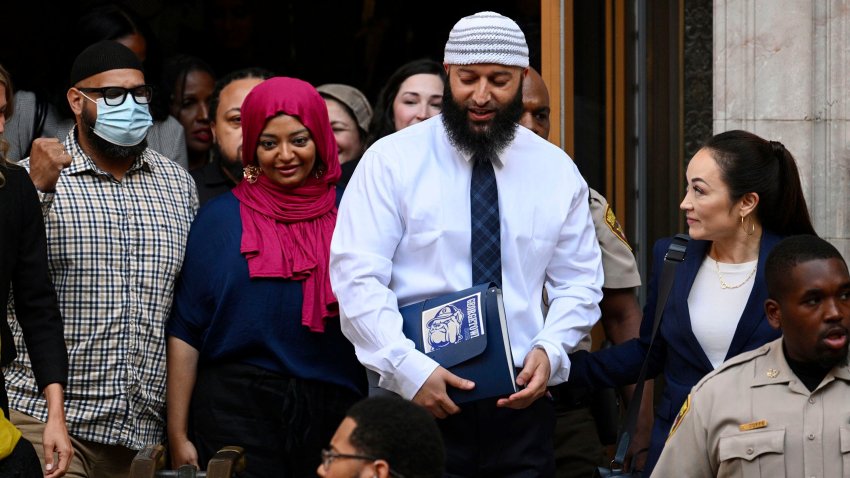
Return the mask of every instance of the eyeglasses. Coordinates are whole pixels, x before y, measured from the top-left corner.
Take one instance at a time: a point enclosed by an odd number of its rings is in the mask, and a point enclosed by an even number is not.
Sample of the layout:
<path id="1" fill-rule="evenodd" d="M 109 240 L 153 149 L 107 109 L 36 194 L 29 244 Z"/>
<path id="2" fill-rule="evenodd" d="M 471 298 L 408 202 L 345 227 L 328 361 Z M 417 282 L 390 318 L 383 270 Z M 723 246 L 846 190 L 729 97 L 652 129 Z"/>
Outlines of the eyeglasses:
<path id="1" fill-rule="evenodd" d="M 98 88 L 76 88 L 80 91 L 85 92 L 93 92 L 100 93 L 104 99 L 107 106 L 118 106 L 123 104 L 128 93 L 130 93 L 136 103 L 145 105 L 150 103 L 153 95 L 153 87 L 149 85 L 141 85 L 130 89 L 114 86 Z"/>
<path id="2" fill-rule="evenodd" d="M 325 472 L 329 471 L 329 469 L 333 461 L 337 459 L 352 459 L 368 461 L 375 461 L 379 459 L 377 457 L 366 455 L 344 454 L 326 449 L 321 450 L 322 465 Z M 389 475 L 396 478 L 404 478 L 402 475 L 391 470 L 389 470 Z"/>

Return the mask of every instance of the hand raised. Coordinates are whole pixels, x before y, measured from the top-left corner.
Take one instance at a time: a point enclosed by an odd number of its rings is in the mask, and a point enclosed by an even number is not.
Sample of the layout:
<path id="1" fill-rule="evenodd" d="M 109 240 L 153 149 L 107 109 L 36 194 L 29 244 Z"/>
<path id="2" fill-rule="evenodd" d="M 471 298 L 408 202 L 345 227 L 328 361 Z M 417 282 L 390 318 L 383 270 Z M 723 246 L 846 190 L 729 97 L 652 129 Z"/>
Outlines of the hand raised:
<path id="1" fill-rule="evenodd" d="M 66 152 L 63 144 L 57 138 L 38 138 L 33 141 L 30 159 L 30 176 L 34 184 L 39 191 L 46 192 L 53 192 L 60 174 L 63 169 L 71 164 L 72 160 L 71 156 Z"/>

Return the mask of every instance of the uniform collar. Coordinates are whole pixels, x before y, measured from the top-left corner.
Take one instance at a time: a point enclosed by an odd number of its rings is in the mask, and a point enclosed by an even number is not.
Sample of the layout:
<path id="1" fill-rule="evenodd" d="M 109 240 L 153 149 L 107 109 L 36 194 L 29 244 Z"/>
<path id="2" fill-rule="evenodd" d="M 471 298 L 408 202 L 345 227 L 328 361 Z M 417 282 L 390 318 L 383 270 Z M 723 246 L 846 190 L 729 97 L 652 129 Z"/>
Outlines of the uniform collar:
<path id="1" fill-rule="evenodd" d="M 809 391 L 791 369 L 784 356 L 783 351 L 784 345 L 781 337 L 768 345 L 769 349 L 762 359 L 756 361 L 755 374 L 751 387 L 756 387 L 777 384 L 788 384 L 793 390 L 809 395 Z M 850 364 L 840 367 L 834 367 L 824 378 L 821 384 L 815 392 L 834 379 L 850 382 Z"/>

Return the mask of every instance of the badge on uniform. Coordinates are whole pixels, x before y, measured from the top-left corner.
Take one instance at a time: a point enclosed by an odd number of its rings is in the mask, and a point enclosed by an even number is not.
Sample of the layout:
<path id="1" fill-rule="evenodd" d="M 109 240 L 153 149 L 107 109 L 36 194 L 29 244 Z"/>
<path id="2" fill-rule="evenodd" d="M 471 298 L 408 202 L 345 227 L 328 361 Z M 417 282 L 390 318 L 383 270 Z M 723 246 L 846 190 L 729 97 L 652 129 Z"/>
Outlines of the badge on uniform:
<path id="1" fill-rule="evenodd" d="M 616 217 L 610 205 L 606 205 L 605 216 L 605 222 L 614 235 L 622 241 L 629 249 L 631 251 L 632 249 L 626 238 L 625 234 Z"/>
<path id="2" fill-rule="evenodd" d="M 767 420 L 759 420 L 752 422 L 748 423 L 739 425 L 739 431 L 748 431 L 767 427 L 768 423 Z"/>
<path id="3" fill-rule="evenodd" d="M 686 399 L 681 408 L 672 426 L 667 438 L 668 442 L 673 435 L 679 426 L 690 409 L 691 399 L 691 395 L 689 394 Z"/>

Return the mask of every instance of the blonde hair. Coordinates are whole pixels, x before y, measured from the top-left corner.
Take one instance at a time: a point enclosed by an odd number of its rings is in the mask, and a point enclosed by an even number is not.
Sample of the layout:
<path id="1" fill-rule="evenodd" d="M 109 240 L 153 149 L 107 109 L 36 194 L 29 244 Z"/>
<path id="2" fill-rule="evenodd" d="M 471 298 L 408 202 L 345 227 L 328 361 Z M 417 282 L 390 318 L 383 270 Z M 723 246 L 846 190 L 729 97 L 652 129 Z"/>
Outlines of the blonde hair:
<path id="1" fill-rule="evenodd" d="M 0 64 L 0 83 L 5 87 L 6 105 L 5 115 L 7 119 L 9 117 L 13 114 L 14 105 L 13 100 L 13 87 L 10 76 L 4 67 Z M 3 169 L 8 163 L 6 157 L 9 149 L 9 145 L 4 136 L 0 133 L 0 187 L 5 186 L 5 178 L 3 174 Z"/>

